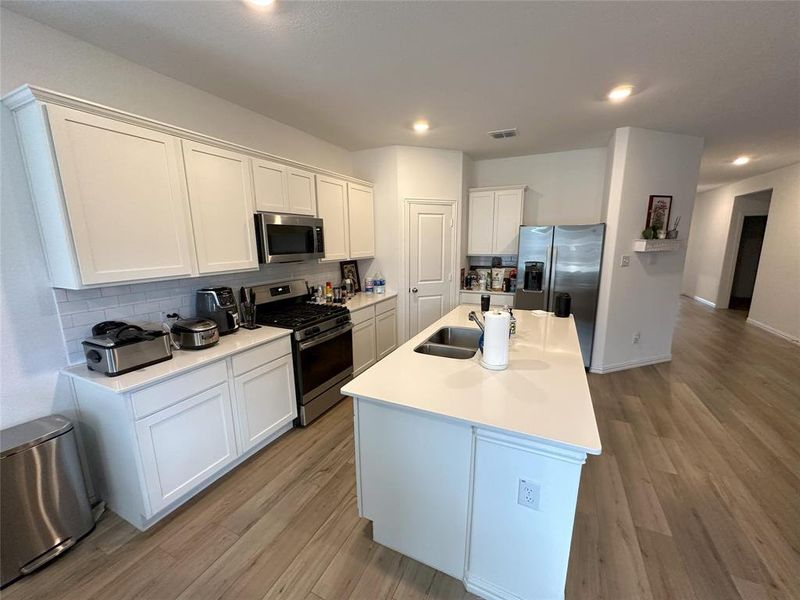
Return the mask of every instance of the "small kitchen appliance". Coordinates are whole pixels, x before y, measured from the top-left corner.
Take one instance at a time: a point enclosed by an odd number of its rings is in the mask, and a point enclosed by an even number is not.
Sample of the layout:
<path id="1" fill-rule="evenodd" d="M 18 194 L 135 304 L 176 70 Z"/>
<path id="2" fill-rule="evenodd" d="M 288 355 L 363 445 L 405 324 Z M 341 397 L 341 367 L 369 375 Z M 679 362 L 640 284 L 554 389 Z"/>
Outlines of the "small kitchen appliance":
<path id="1" fill-rule="evenodd" d="M 169 334 L 161 330 L 145 330 L 139 326 L 116 322 L 103 322 L 92 328 L 93 336 L 82 342 L 88 369 L 102 373 L 108 376 L 117 376 L 141 368 L 171 359 L 172 351 Z M 119 326 L 109 329 L 111 324 Z"/>
<path id="2" fill-rule="evenodd" d="M 303 426 L 307 425 L 342 399 L 341 387 L 353 378 L 353 347 L 352 324 L 349 310 L 341 304 L 316 304 L 311 302 L 312 297 L 306 283 L 302 279 L 259 286 L 253 289 L 260 301 L 256 304 L 256 319 L 259 324 L 291 329 L 296 394 L 298 402 L 298 423 Z"/>
<path id="3" fill-rule="evenodd" d="M 324 258 L 323 220 L 319 218 L 267 213 L 256 213 L 255 218 L 255 225 L 259 262 L 264 264 L 271 263 L 297 262 L 307 260 Z"/>
<path id="4" fill-rule="evenodd" d="M 192 350 L 206 348 L 215 345 L 219 340 L 219 332 L 217 324 L 212 319 L 198 318 L 181 318 L 178 314 L 167 315 L 178 319 L 171 325 L 171 334 L 173 341 L 177 344 L 180 349 Z"/>
<path id="5" fill-rule="evenodd" d="M 210 319 L 217 323 L 219 335 L 226 335 L 239 330 L 240 318 L 233 291 L 230 287 L 210 287 L 201 289 L 196 292 L 196 313 L 198 317 Z"/>

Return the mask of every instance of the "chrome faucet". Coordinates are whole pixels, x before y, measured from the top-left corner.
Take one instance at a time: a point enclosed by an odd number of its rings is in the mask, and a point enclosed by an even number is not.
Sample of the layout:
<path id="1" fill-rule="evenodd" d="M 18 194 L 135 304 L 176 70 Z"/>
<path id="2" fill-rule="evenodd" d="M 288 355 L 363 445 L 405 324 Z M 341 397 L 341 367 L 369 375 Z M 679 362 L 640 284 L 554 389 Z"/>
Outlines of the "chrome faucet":
<path id="1" fill-rule="evenodd" d="M 475 322 L 481 330 L 483 332 L 485 332 L 484 323 L 476 313 L 475 311 L 471 311 L 468 316 L 469 320 Z"/>

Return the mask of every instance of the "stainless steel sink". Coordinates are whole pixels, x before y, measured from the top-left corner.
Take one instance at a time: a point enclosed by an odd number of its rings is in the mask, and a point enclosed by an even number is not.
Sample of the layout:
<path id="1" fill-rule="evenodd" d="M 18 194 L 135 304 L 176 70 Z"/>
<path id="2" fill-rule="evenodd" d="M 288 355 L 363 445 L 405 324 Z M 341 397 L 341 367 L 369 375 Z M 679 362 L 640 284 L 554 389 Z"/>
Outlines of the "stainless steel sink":
<path id="1" fill-rule="evenodd" d="M 424 354 L 457 359 L 468 359 L 474 356 L 478 349 L 480 336 L 482 332 L 478 329 L 459 327 L 442 327 L 421 344 L 415 348 L 415 352 Z"/>
<path id="2" fill-rule="evenodd" d="M 457 359 L 468 359 L 474 356 L 478 348 L 467 348 L 438 344 L 424 343 L 415 348 L 415 352 L 424 354 Z"/>
<path id="3" fill-rule="evenodd" d="M 480 329 L 475 328 L 457 327 L 443 327 L 437 331 L 427 339 L 425 343 L 441 344 L 449 346 L 453 346 L 477 350 L 481 333 Z"/>

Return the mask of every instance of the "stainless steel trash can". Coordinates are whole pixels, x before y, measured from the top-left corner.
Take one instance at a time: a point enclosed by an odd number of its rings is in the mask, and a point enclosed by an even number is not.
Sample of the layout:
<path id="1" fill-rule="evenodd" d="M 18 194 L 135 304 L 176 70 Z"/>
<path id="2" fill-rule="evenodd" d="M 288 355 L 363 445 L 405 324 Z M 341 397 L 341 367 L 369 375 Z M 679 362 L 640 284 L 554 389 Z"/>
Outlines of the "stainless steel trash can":
<path id="1" fill-rule="evenodd" d="M 42 566 L 68 549 L 93 529 L 94 523 L 79 460 L 73 424 L 67 419 L 57 414 L 0 430 L 0 588 Z"/>

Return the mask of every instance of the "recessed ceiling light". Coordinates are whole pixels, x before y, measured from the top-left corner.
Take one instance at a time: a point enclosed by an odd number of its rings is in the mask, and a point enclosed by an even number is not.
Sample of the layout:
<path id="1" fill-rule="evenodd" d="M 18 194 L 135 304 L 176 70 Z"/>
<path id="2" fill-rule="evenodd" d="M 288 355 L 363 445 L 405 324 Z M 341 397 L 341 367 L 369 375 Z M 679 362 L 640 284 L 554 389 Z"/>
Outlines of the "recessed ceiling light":
<path id="1" fill-rule="evenodd" d="M 430 127 L 429 123 L 425 120 L 418 120 L 413 124 L 413 128 L 415 132 L 419 134 L 423 134 L 427 132 Z"/>
<path id="2" fill-rule="evenodd" d="M 247 4 L 252 7 L 262 9 L 267 7 L 273 4 L 275 0 L 243 0 L 245 4 Z"/>
<path id="3" fill-rule="evenodd" d="M 634 86 L 630 85 L 622 85 L 612 89 L 607 96 L 610 101 L 615 102 L 620 102 L 628 98 L 633 92 Z"/>
<path id="4" fill-rule="evenodd" d="M 737 166 L 741 166 L 746 164 L 750 162 L 750 157 L 748 156 L 744 156 L 744 155 L 736 158 L 732 163 L 733 164 Z"/>

